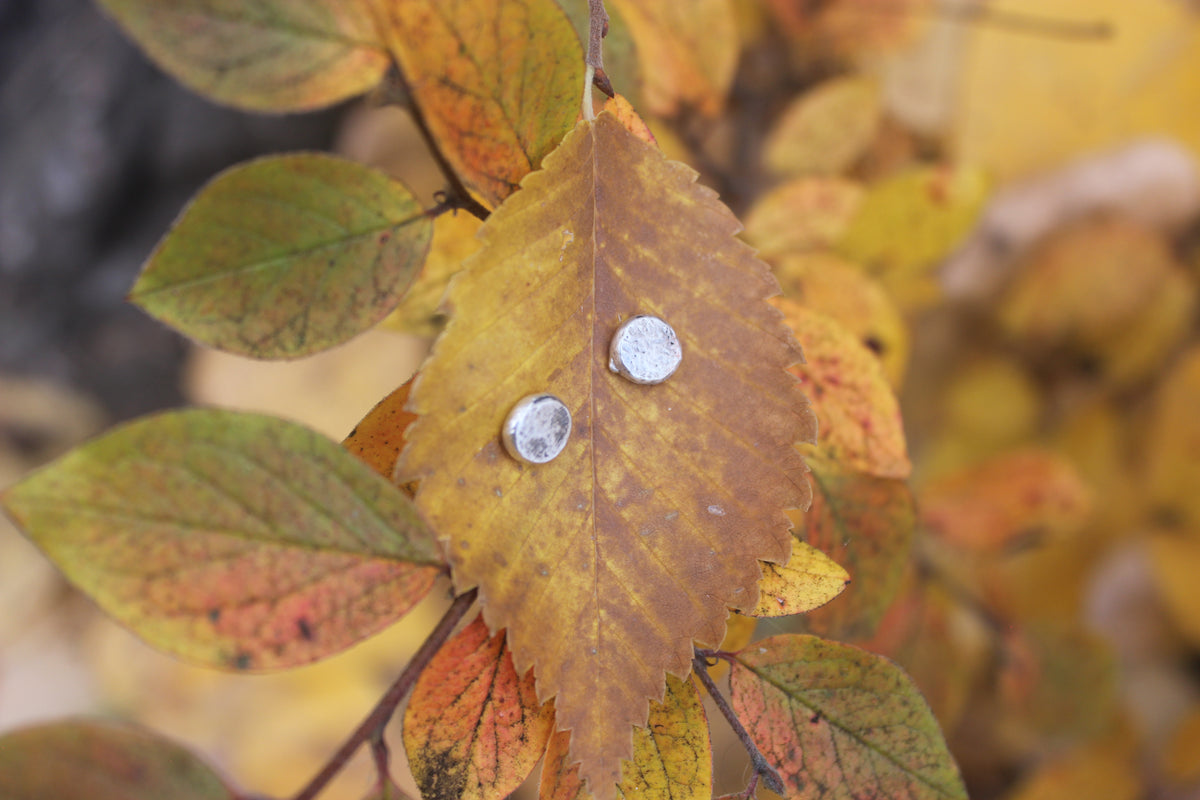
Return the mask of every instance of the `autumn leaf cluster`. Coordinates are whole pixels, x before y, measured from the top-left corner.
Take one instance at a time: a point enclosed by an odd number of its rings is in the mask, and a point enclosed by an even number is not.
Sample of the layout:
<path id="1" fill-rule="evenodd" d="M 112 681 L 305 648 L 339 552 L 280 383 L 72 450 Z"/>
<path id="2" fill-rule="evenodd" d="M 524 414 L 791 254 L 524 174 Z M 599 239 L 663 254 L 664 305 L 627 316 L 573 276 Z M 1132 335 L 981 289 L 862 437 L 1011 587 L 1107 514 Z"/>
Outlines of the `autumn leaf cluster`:
<path id="1" fill-rule="evenodd" d="M 1199 131 L 1182 98 L 1195 97 L 1200 23 L 1190 5 L 1164 0 L 936 5 L 932 0 L 612 0 L 594 119 L 582 119 L 588 4 L 577 0 L 103 1 L 105 8 L 158 65 L 195 91 L 252 112 L 294 112 L 321 108 L 367 92 L 376 104 L 403 106 L 443 183 L 427 198 L 386 173 L 325 153 L 279 155 L 230 168 L 194 199 L 148 260 L 130 298 L 148 313 L 210 347 L 264 359 L 301 359 L 375 326 L 423 336 L 431 353 L 413 379 L 382 400 L 339 447 L 280 420 L 225 411 L 183 410 L 133 423 L 66 456 L 3 495 L 6 509 L 65 574 L 110 614 L 168 652 L 205 665 L 245 672 L 294 666 L 321 659 L 384 629 L 449 584 L 465 620 L 412 661 L 411 692 L 397 732 L 423 798 L 499 798 L 517 790 L 541 763 L 536 790 L 545 800 L 619 795 L 704 799 L 735 785 L 740 793 L 780 779 L 786 797 L 1135 797 L 1185 791 L 1199 779 L 1200 710 L 1189 659 L 1200 642 L 1196 335 Z M 28 730 L 0 739 L 0 771 L 53 751 L 89 770 L 133 758 L 156 791 L 198 798 L 238 796 L 195 758 L 139 730 L 90 722 Z M 684 354 L 678 373 L 659 385 L 636 385 L 609 368 L 609 340 L 623 319 L 652 314 L 675 326 Z M 511 406 L 527 394 L 555 394 L 572 414 L 572 437 L 557 458 L 543 466 L 519 462 L 498 435 Z M 718 741 L 727 709 L 753 744 L 750 787 Z M 51 767 L 26 771 L 19 798 L 53 784 Z M 383 768 L 373 797 L 399 792 Z"/>

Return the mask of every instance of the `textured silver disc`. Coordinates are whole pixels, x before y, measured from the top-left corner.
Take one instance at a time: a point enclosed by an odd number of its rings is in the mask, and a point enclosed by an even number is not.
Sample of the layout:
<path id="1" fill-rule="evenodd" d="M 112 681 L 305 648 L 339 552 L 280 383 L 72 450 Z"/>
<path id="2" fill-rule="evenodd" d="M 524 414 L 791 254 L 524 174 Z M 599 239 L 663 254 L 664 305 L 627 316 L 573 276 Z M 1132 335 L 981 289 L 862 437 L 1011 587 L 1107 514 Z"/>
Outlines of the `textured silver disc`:
<path id="1" fill-rule="evenodd" d="M 563 402 L 551 394 L 538 394 L 528 396 L 519 401 L 508 414 L 502 430 L 503 443 L 510 454 L 516 459 L 525 463 L 538 464 L 549 462 L 560 454 L 566 445 L 570 435 L 572 425 L 571 414 Z"/>
<path id="2" fill-rule="evenodd" d="M 647 315 L 637 315 L 622 324 L 615 333 L 610 346 L 610 369 L 634 383 L 649 385 L 662 383 L 676 371 L 682 360 L 682 349 L 676 333 L 670 325 L 658 317 Z"/>

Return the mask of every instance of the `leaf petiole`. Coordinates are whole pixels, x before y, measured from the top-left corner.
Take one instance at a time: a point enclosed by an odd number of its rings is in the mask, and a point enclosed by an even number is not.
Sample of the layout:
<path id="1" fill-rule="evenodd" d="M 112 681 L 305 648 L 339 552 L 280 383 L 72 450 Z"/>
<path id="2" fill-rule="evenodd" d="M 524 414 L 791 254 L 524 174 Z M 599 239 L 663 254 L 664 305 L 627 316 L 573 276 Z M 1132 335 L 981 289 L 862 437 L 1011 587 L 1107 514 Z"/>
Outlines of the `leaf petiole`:
<path id="1" fill-rule="evenodd" d="M 786 788 L 777 770 L 765 758 L 707 671 L 706 653 L 719 658 L 726 656 L 718 651 L 703 651 L 695 649 L 692 669 L 750 756 L 755 773 L 747 790 L 747 798 L 752 794 L 760 777 L 765 785 L 776 794 L 785 795 Z"/>

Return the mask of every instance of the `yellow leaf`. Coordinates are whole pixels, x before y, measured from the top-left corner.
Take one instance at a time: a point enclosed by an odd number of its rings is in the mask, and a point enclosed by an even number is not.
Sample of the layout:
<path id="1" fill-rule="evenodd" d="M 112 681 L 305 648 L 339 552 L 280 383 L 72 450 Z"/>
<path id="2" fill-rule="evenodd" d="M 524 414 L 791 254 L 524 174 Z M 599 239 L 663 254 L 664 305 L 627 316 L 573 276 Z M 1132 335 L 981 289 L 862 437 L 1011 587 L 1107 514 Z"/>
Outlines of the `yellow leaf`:
<path id="1" fill-rule="evenodd" d="M 1169 743 L 1162 754 L 1163 773 L 1175 783 L 1191 783 L 1200 780 L 1200 710 L 1192 710 L 1174 730 Z"/>
<path id="2" fill-rule="evenodd" d="M 810 174 L 837 174 L 848 168 L 865 153 L 878 129 L 882 114 L 880 89 L 876 81 L 865 76 L 851 75 L 828 80 L 792 101 L 771 130 L 764 145 L 764 160 L 768 170 L 781 175 Z"/>
<path id="3" fill-rule="evenodd" d="M 1144 476 L 1144 491 L 1153 517 L 1162 529 L 1200 541 L 1200 493 L 1195 490 L 1200 484 L 1200 461 L 1195 457 L 1200 450 L 1200 417 L 1195 412 L 1200 406 L 1200 347 L 1192 346 L 1168 375 L 1158 389 L 1146 445 L 1147 449 Z M 1195 619 L 1200 631 L 1200 614 Z"/>
<path id="4" fill-rule="evenodd" d="M 1200 118 L 1180 99 L 1200 96 L 1200 21 L 1186 3 L 1169 0 L 1145 0 L 1133 4 L 1123 0 L 1008 0 L 1004 10 L 1049 19 L 1105 24 L 1110 34 L 1090 40 L 1066 41 L 1054 36 L 1032 36 L 985 25 L 976 26 L 958 94 L 962 98 L 953 135 L 958 158 L 987 168 L 1003 181 L 1061 164 L 1085 152 L 1106 148 L 1146 135 L 1169 135 L 1200 153 Z"/>
<path id="5" fill-rule="evenodd" d="M 641 800 L 710 800 L 712 785 L 712 761 L 707 720 L 698 692 L 691 681 L 668 677 L 664 699 L 651 705 L 646 726 L 635 727 L 632 759 L 623 763 L 617 797 Z M 539 791 L 541 800 L 591 800 L 568 754 L 568 736 L 564 732 L 553 736 L 546 754 Z"/>
<path id="6" fill-rule="evenodd" d="M 479 220 L 464 212 L 444 214 L 436 219 L 433 226 L 433 236 L 425 263 L 401 302 L 382 324 L 387 327 L 422 336 L 434 336 L 439 332 L 444 321 L 440 308 L 449 281 L 461 268 L 463 261 L 478 249 L 479 243 L 475 236 L 481 224 Z"/>
<path id="7" fill-rule="evenodd" d="M 773 266 L 784 292 L 784 296 L 835 320 L 855 336 L 879 358 L 890 385 L 896 390 L 900 385 L 909 360 L 910 338 L 906 321 L 879 282 L 868 276 L 857 266 L 832 253 L 812 252 L 780 257 Z"/>
<path id="8" fill-rule="evenodd" d="M 660 697 L 666 674 L 689 674 L 693 639 L 716 646 L 724 635 L 726 609 L 754 606 L 761 561 L 786 562 L 791 544 L 784 507 L 807 504 L 810 493 L 795 442 L 813 438 L 815 420 L 786 368 L 799 354 L 780 317 L 762 300 L 778 287 L 766 268 L 734 237 L 738 223 L 709 190 L 694 185 L 695 173 L 632 136 L 610 113 L 580 125 L 482 228 L 483 246 L 449 290 L 450 322 L 414 385 L 411 407 L 419 416 L 397 470 L 403 480 L 420 479 L 417 503 L 446 542 L 458 591 L 477 586 L 489 628 L 506 628 L 517 671 L 535 667 L 540 700 L 555 696 L 558 726 L 572 731 L 571 753 L 598 799 L 611 800 L 620 775 L 619 759 L 630 755 L 632 725 L 645 723 L 649 699 Z M 610 370 L 609 343 L 621 322 L 637 314 L 654 314 L 673 325 L 684 356 L 677 372 L 659 385 L 636 385 Z M 507 455 L 499 435 L 508 413 L 522 398 L 539 392 L 559 397 L 573 421 L 562 453 L 542 465 L 521 463 Z"/>
<path id="9" fill-rule="evenodd" d="M 825 248 L 843 237 L 851 221 L 857 214 L 865 192 L 859 184 L 846 179 L 829 177 L 801 177 L 777 187 L 758 200 L 746 216 L 746 238 L 767 258 Z"/>
<path id="10" fill-rule="evenodd" d="M 708 116 L 715 116 L 722 108 L 734 74 L 739 53 L 739 41 L 731 0 L 693 0 L 684 4 L 674 0 L 613 0 L 613 4 L 625 19 L 636 45 L 643 78 L 642 98 L 650 112 L 665 116 L 675 115 L 684 107 L 690 107 Z"/>
<path id="11" fill-rule="evenodd" d="M 775 617 L 803 613 L 824 605 L 842 592 L 850 581 L 850 575 L 843 568 L 822 552 L 802 541 L 793 543 L 792 557 L 786 565 L 764 563 L 763 577 L 759 585 L 760 591 L 759 604 L 749 613 L 758 617 Z"/>
<path id="12" fill-rule="evenodd" d="M 934 277 L 935 268 L 966 236 L 974 225 L 990 187 L 982 171 L 963 167 L 921 167 L 908 170 L 873 185 L 837 245 L 837 250 L 855 262 L 863 264 L 868 273 L 877 276 L 904 310 L 928 305 L 940 296 Z"/>
<path id="13" fill-rule="evenodd" d="M 1015 791 L 1006 800 L 1059 800 L 1063 798 L 1087 798 L 1091 800 L 1136 800 L 1144 795 L 1139 775 L 1140 769 L 1136 738 L 1128 730 L 1114 733 L 1072 748 L 1063 753 L 1051 756 L 1024 777 Z"/>

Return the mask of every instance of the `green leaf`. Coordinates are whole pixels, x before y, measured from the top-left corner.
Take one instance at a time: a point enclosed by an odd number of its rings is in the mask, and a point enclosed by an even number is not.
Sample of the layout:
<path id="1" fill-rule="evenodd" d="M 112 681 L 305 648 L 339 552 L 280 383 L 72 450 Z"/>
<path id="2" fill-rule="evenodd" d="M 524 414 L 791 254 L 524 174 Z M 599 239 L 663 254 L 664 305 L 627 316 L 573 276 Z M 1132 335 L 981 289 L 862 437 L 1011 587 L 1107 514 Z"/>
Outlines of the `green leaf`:
<path id="1" fill-rule="evenodd" d="M 153 645 L 192 661 L 237 670 L 279 668 L 309 662 L 342 649 L 398 619 L 429 590 L 440 564 L 433 536 L 403 492 L 336 444 L 297 424 L 259 415 L 217 410 L 187 410 L 141 419 L 82 446 L 0 495 L 4 508 L 69 579 L 108 612 Z"/>
<path id="2" fill-rule="evenodd" d="M 260 358 L 297 358 L 340 344 L 377 323 L 398 303 L 423 263 L 432 233 L 432 224 L 408 189 L 376 170 L 345 160 L 312 152 L 264 158 L 231 168 L 211 181 L 188 206 L 149 259 L 129 298 L 156 318 L 203 343 L 230 352 Z"/>
<path id="3" fill-rule="evenodd" d="M 0 738 L 0 798 L 7 800 L 162 800 L 231 800 L 236 796 L 208 766 L 182 747 L 136 727 L 96 721 L 67 721 L 18 730 Z"/>
<path id="4" fill-rule="evenodd" d="M 369 90 L 382 79 L 390 60 L 380 41 L 368 0 L 169 0 L 98 0 L 156 64 L 186 86 L 219 102 L 250 110 L 278 112 L 310 110 L 326 106 Z"/>
<path id="5" fill-rule="evenodd" d="M 804 635 L 785 635 L 759 641 L 738 654 L 731 673 L 733 708 L 769 762 L 776 766 L 788 787 L 787 798 L 824 798 L 903 797 L 912 800 L 931 798 L 966 798 L 966 791 L 931 711 L 909 677 L 895 663 L 857 648 Z"/>

